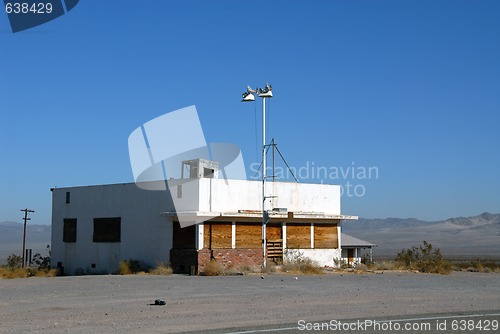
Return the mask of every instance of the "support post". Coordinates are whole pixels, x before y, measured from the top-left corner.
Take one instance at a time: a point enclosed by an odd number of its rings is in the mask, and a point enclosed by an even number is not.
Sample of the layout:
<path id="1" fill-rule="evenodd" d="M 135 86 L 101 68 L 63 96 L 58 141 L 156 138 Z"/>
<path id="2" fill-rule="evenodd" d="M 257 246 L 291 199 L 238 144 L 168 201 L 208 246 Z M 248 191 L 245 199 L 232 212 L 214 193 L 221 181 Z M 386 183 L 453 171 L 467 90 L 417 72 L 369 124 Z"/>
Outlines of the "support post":
<path id="1" fill-rule="evenodd" d="M 263 168 L 262 179 L 262 236 L 263 258 L 263 268 L 266 268 L 267 253 L 266 226 L 267 221 L 266 212 L 266 193 L 265 189 L 266 173 L 266 136 L 265 109 L 266 99 L 264 96 L 262 99 L 263 103 L 262 108 L 262 122 L 263 126 L 262 133 L 262 164 Z"/>
<path id="2" fill-rule="evenodd" d="M 25 266 L 27 256 L 26 255 L 26 230 L 27 220 L 30 220 L 30 218 L 28 218 L 28 213 L 33 212 L 35 211 L 33 210 L 32 210 L 25 208 L 27 209 L 21 209 L 20 211 L 24 212 L 24 216 L 23 220 L 24 220 L 23 239 L 22 259 L 22 268 L 26 267 Z"/>

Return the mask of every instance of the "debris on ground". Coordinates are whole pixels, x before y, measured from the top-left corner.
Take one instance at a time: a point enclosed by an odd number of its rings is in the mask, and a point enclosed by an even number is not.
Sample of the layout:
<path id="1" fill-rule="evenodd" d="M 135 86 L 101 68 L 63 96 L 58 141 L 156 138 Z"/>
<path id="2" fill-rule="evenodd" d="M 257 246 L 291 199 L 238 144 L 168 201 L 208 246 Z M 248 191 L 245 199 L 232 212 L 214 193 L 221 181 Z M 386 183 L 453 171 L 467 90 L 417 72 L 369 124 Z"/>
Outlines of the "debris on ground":
<path id="1" fill-rule="evenodd" d="M 166 303 L 165 301 L 160 299 L 156 299 L 154 302 L 154 305 L 162 306 L 167 304 Z"/>

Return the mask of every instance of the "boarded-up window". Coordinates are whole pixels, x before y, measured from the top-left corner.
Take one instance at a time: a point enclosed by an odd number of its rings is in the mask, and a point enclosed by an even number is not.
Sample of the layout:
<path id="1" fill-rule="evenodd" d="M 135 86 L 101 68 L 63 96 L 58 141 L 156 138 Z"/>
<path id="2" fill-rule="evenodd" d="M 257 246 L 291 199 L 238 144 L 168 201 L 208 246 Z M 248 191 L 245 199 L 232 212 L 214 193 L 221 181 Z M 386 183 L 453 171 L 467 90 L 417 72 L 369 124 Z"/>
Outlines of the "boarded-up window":
<path id="1" fill-rule="evenodd" d="M 232 248 L 232 223 L 204 223 L 204 248 L 214 249 L 227 248 Z"/>
<path id="2" fill-rule="evenodd" d="M 337 225 L 324 225 L 314 224 L 314 248 L 321 248 L 338 249 L 338 236 Z"/>
<path id="3" fill-rule="evenodd" d="M 196 229 L 195 225 L 193 225 L 181 228 L 179 222 L 174 222 L 173 229 L 173 248 L 178 249 L 192 249 L 196 248 Z"/>
<path id="4" fill-rule="evenodd" d="M 77 238 L 77 219 L 69 218 L 67 218 L 63 220 L 63 242 L 76 242 Z"/>
<path id="5" fill-rule="evenodd" d="M 121 242 L 121 217 L 113 217 L 111 218 L 94 218 L 94 223 L 93 242 Z"/>
<path id="6" fill-rule="evenodd" d="M 286 229 L 286 247 L 292 249 L 296 249 L 300 248 L 304 249 L 311 248 L 311 224 L 287 224 Z"/>
<path id="7" fill-rule="evenodd" d="M 282 238 L 282 228 L 281 224 L 272 223 L 268 223 L 266 226 L 266 237 L 268 241 L 274 241 L 281 240 Z"/>
<path id="8" fill-rule="evenodd" d="M 236 223 L 236 248 L 243 249 L 247 249 L 262 248 L 262 225 L 257 224 Z"/>

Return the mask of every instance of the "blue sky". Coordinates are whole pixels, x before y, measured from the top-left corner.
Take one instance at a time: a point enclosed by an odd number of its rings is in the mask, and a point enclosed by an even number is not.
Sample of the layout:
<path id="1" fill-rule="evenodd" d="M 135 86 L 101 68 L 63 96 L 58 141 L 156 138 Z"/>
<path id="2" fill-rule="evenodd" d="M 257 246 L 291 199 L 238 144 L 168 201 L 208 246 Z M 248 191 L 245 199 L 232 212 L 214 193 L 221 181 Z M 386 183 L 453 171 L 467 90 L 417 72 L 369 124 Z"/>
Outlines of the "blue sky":
<path id="1" fill-rule="evenodd" d="M 21 221 L 21 207 L 35 209 L 31 223 L 50 224 L 52 187 L 128 182 L 133 182 L 126 139 L 136 127 L 169 111 L 195 104 L 208 142 L 229 142 L 241 147 L 247 167 L 258 160 L 260 140 L 260 105 L 239 103 L 246 85 L 261 86 L 270 81 L 275 97 L 270 101 L 268 138 L 274 137 L 289 164 L 297 168 L 313 165 L 330 169 L 377 167 L 377 178 L 308 178 L 302 182 L 321 182 L 357 186 L 364 196 L 342 196 L 342 213 L 371 217 L 413 217 L 430 220 L 500 211 L 500 1 L 297 1 L 246 2 L 238 1 L 111 1 L 84 0 L 65 15 L 46 24 L 13 34 L 5 14 L 0 13 L 0 214 L 0 220 Z"/>

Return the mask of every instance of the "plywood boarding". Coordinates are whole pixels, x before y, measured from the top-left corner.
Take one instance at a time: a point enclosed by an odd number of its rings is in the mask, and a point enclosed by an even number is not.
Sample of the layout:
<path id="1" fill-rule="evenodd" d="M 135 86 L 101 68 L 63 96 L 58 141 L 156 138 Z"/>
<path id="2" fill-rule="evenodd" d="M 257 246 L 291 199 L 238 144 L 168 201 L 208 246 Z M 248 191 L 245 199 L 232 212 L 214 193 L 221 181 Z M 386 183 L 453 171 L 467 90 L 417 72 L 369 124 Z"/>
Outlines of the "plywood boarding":
<path id="1" fill-rule="evenodd" d="M 337 225 L 325 225 L 314 225 L 314 248 L 325 248 L 334 249 L 338 248 L 338 229 Z"/>
<path id="2" fill-rule="evenodd" d="M 211 227 L 210 223 L 205 222 L 204 224 L 203 233 L 203 248 L 208 249 L 210 248 L 211 237 Z"/>
<path id="3" fill-rule="evenodd" d="M 267 240 L 278 240 L 282 239 L 282 224 L 270 223 L 266 225 L 266 236 Z"/>
<path id="4" fill-rule="evenodd" d="M 311 248 L 311 224 L 287 224 L 286 229 L 286 247 L 290 249 L 296 249 L 300 248 L 304 249 L 307 248 Z"/>
<path id="5" fill-rule="evenodd" d="M 244 249 L 261 248 L 262 246 L 262 224 L 256 224 L 236 223 L 236 248 Z"/>
<path id="6" fill-rule="evenodd" d="M 227 248 L 232 248 L 232 223 L 204 223 L 204 248 L 216 249 Z"/>

